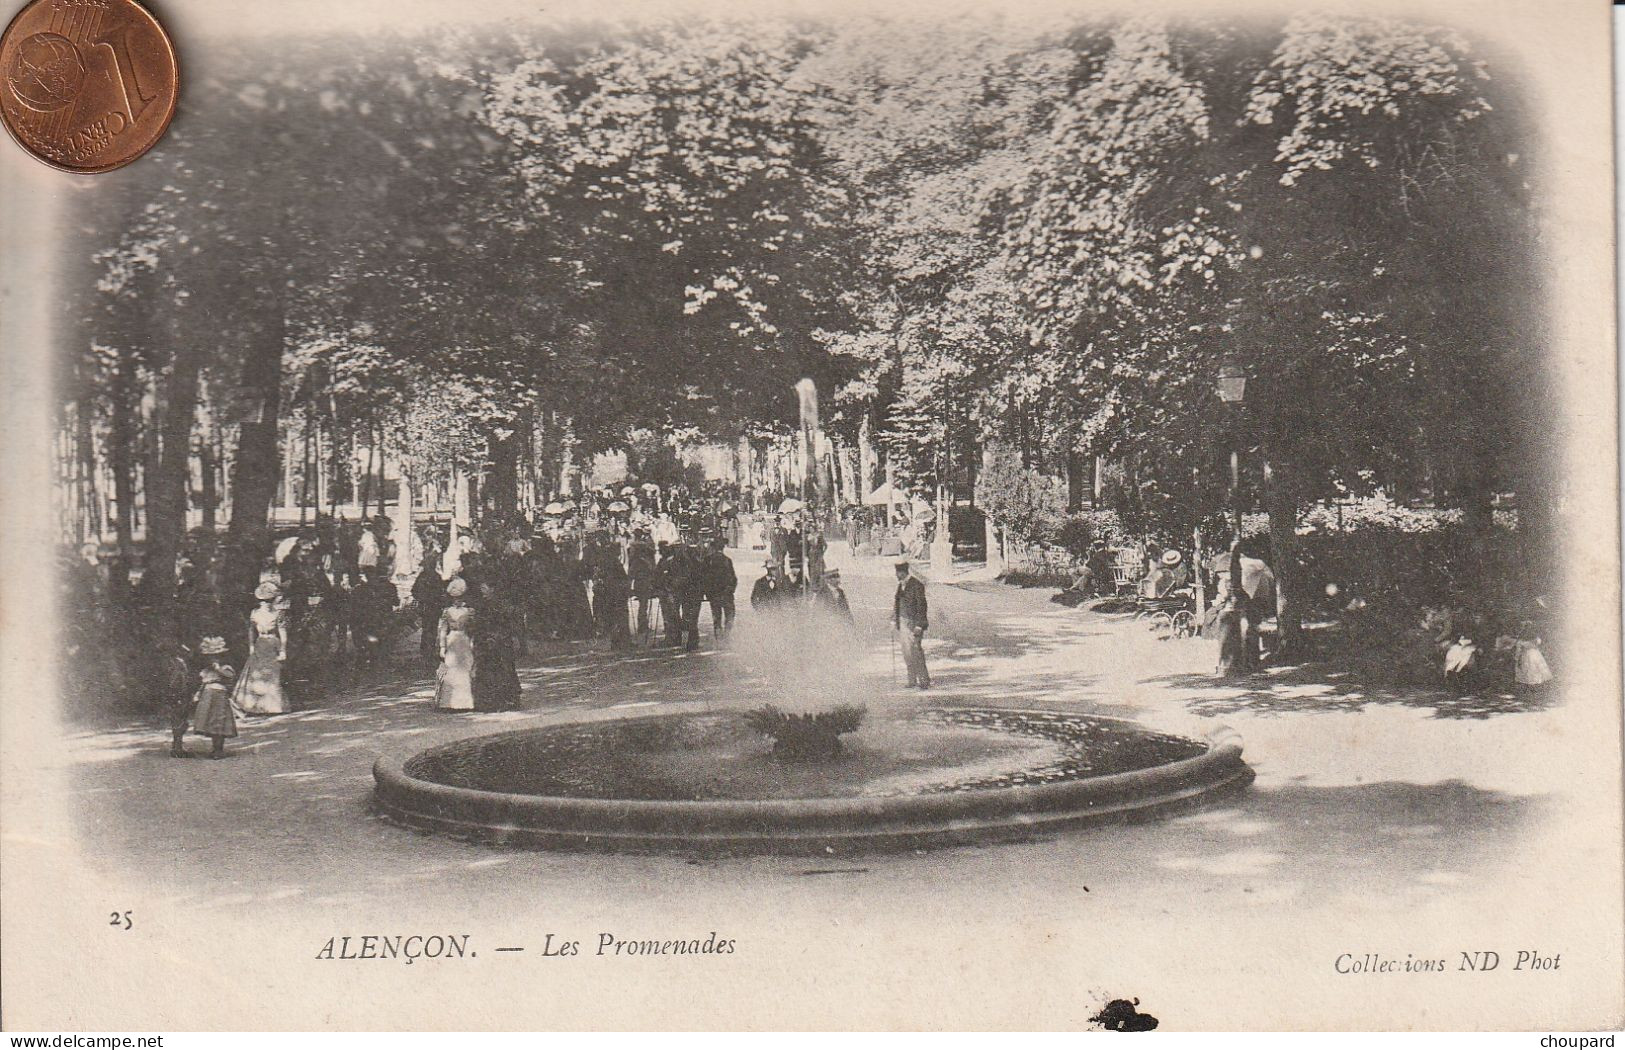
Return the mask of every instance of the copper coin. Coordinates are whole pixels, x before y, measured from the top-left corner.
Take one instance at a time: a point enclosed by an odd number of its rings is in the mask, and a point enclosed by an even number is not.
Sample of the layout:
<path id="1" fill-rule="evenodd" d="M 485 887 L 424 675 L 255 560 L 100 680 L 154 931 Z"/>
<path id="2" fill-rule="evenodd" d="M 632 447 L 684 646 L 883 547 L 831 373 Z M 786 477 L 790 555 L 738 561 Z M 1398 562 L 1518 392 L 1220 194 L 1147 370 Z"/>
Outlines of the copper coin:
<path id="1" fill-rule="evenodd" d="M 46 163 L 74 173 L 95 173 L 113 170 L 138 158 L 161 138 L 174 115 L 178 86 L 176 57 L 168 35 L 148 11 L 133 0 L 34 0 L 13 19 L 0 41 L 0 116 L 15 141 Z"/>

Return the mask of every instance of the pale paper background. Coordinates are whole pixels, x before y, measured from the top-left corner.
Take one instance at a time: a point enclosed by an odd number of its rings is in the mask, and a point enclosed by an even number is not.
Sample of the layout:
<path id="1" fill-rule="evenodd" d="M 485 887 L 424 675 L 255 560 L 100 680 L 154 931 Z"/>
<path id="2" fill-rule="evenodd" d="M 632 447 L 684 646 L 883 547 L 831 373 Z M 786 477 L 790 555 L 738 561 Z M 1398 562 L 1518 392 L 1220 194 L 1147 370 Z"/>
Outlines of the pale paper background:
<path id="1" fill-rule="evenodd" d="M 0 912 L 6 1029 L 614 1028 L 1079 1028 L 1105 988 L 1133 990 L 1172 1028 L 1586 1029 L 1625 1022 L 1622 955 L 1621 730 L 1609 10 L 1594 0 L 1536 2 L 1339 4 L 1462 25 L 1518 56 L 1546 136 L 1553 300 L 1551 356 L 1567 392 L 1566 429 L 1573 505 L 1572 579 L 1566 603 L 1574 649 L 1591 657 L 1568 675 L 1564 725 L 1554 739 L 1530 741 L 1530 779 L 1550 791 L 1549 819 L 1505 843 L 1521 862 L 1518 891 L 1496 900 L 1464 895 L 1445 904 L 1305 929 L 1259 908 L 1245 921 L 1205 914 L 1201 900 L 1170 898 L 1159 914 L 1126 914 L 1094 899 L 1070 914 L 1035 914 L 990 880 L 978 914 L 949 913 L 929 899 L 901 897 L 880 878 L 857 888 L 839 913 L 798 902 L 793 892 L 756 893 L 739 869 L 696 870 L 683 888 L 607 881 L 591 899 L 555 898 L 549 885 L 515 882 L 513 908 L 484 915 L 426 890 L 343 913 L 271 900 L 208 916 L 179 909 L 98 861 L 95 815 L 69 813 L 50 760 L 60 738 L 50 694 L 48 442 L 43 305 L 51 296 L 52 233 L 99 182 L 50 171 L 5 142 L 0 150 L 0 399 L 4 532 L 0 545 Z M 538 943 L 546 930 L 586 936 L 601 928 L 652 936 L 716 929 L 742 943 L 739 955 L 703 960 L 593 960 L 551 965 L 531 952 L 516 966 L 320 965 L 310 957 L 335 932 L 471 930 L 481 943 Z M 183 70 L 219 32 L 435 24 L 474 15 L 453 2 L 170 0 L 153 8 L 176 38 Z M 1340 951 L 1404 952 L 1414 945 L 1509 946 L 1527 943 L 1564 951 L 1564 972 L 1536 982 L 1505 972 L 1409 982 L 1338 978 L 1325 962 Z M 142 913 L 137 930 L 111 938 L 104 923 L 114 907 Z M 534 4 L 486 4 L 479 17 L 535 10 Z"/>

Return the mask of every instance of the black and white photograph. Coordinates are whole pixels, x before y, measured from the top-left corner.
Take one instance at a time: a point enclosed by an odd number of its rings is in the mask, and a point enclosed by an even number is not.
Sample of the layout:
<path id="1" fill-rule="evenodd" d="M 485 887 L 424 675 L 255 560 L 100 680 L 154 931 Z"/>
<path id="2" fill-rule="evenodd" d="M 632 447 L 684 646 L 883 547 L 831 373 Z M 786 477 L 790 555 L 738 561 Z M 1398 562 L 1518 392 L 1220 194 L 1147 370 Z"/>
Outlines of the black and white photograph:
<path id="1" fill-rule="evenodd" d="M 1602 4 L 1305 5 L 518 3 L 16 0 L 0 55 L 0 516 L 0 946 L 6 1030 L 1596 1030 L 1625 1025 L 1625 864 L 1622 860 L 1620 602 L 1610 18 Z"/>

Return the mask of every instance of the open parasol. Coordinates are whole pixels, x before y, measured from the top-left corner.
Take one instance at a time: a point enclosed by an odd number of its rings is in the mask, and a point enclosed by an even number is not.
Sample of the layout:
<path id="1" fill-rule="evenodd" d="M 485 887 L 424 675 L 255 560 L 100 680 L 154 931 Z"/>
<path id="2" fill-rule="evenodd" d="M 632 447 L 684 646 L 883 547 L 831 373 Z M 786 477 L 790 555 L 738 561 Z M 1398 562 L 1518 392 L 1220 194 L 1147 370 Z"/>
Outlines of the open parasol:
<path id="1" fill-rule="evenodd" d="M 1242 581 L 1243 591 L 1250 597 L 1255 599 L 1274 595 L 1275 579 L 1273 572 L 1267 564 L 1259 559 L 1243 555 L 1241 559 Z M 1231 564 L 1231 553 L 1225 552 L 1213 556 L 1208 562 L 1208 568 L 1210 572 L 1227 580 Z"/>

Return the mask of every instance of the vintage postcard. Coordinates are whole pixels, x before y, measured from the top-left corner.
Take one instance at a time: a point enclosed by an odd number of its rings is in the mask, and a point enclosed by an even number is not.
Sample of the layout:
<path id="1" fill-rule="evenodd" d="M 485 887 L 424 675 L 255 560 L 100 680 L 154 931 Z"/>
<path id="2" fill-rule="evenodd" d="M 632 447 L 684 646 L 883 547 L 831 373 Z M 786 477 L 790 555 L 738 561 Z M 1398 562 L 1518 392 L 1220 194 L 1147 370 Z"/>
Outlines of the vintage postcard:
<path id="1" fill-rule="evenodd" d="M 0 160 L 0 1022 L 10 1031 L 709 1029 L 1597 1030 L 1625 1024 L 1611 25 L 1603 4 L 1340 1 L 1275 6 L 1014 0 L 968 4 L 749 3 L 40 0 L 7 11 Z"/>

